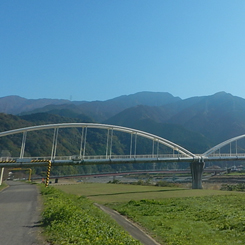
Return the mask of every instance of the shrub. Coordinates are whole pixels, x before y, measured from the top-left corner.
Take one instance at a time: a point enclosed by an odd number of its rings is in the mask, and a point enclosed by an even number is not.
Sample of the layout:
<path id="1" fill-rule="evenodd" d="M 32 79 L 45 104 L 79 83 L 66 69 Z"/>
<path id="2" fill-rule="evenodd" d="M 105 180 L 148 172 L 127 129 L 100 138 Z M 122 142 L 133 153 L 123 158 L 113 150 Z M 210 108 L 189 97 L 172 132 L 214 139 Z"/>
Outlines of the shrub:
<path id="1" fill-rule="evenodd" d="M 221 190 L 230 191 L 239 191 L 244 192 L 245 190 L 245 183 L 241 183 L 237 184 L 232 184 L 234 185 L 228 184 L 222 184 L 221 189 Z"/>
<path id="2" fill-rule="evenodd" d="M 171 183 L 166 181 L 159 181 L 154 185 L 164 187 L 179 187 L 179 184 L 175 183 Z"/>

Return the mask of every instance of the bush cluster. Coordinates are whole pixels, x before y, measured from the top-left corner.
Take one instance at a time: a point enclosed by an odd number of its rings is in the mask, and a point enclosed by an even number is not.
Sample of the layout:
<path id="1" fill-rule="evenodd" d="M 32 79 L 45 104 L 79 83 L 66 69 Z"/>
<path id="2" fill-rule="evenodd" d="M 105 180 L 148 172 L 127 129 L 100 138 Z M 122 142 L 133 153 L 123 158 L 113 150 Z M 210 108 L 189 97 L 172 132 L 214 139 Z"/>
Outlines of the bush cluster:
<path id="1" fill-rule="evenodd" d="M 245 183 L 240 183 L 238 184 L 223 184 L 222 183 L 221 190 L 230 191 L 239 191 L 244 192 L 245 190 Z"/>

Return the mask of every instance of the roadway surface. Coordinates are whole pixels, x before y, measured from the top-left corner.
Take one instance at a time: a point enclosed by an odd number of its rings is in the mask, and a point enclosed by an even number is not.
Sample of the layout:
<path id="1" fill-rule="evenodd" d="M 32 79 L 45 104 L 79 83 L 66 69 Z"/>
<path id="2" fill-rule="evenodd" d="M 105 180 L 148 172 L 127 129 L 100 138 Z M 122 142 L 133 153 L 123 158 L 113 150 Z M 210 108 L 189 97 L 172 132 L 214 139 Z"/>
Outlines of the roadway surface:
<path id="1" fill-rule="evenodd" d="M 5 245 L 39 245 L 44 244 L 41 240 L 39 235 L 40 209 L 38 205 L 38 191 L 35 185 L 32 185 L 20 182 L 12 181 L 8 181 L 7 183 L 9 187 L 0 192 L 0 244 Z"/>

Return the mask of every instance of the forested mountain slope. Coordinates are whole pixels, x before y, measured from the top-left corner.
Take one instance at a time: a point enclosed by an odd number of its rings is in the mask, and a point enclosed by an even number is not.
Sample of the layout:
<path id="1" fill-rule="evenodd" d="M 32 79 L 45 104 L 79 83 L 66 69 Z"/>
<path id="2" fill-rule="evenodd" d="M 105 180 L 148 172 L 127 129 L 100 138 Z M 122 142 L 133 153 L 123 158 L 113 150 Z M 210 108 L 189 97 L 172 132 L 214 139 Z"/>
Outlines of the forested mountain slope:
<path id="1" fill-rule="evenodd" d="M 245 133 L 245 100 L 227 93 L 223 92 L 208 96 L 194 97 L 183 100 L 166 93 L 141 92 L 136 94 L 125 96 L 121 96 L 107 101 L 79 102 L 68 102 L 64 104 L 50 104 L 35 110 L 34 111 L 39 113 L 29 113 L 19 117 L 2 114 L 0 127 L 1 131 L 24 126 L 25 125 L 54 123 L 69 122 L 94 122 L 112 124 L 135 128 L 155 134 L 172 141 L 185 147 L 189 150 L 200 154 L 210 147 L 232 137 Z M 20 103 L 18 97 L 17 102 L 11 99 L 12 107 L 16 109 Z"/>

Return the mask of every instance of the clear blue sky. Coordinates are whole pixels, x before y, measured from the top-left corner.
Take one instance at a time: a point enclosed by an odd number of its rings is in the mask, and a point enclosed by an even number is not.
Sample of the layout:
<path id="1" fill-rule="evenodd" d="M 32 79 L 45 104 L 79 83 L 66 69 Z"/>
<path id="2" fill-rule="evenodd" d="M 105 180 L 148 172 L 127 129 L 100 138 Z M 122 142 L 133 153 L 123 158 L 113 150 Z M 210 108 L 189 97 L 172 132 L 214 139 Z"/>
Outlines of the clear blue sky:
<path id="1" fill-rule="evenodd" d="M 65 0 L 33 0 L 0 0 L 0 97 L 11 95 L 18 95 L 29 99 L 50 98 L 80 100 L 104 100 L 143 91 L 151 91 L 168 92 L 183 99 L 195 96 L 208 95 L 223 91 L 245 98 L 245 0 L 239 0 Z"/>

